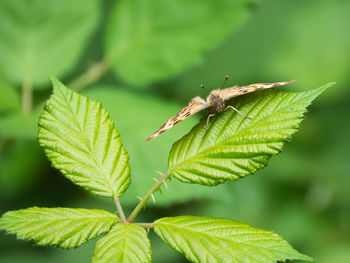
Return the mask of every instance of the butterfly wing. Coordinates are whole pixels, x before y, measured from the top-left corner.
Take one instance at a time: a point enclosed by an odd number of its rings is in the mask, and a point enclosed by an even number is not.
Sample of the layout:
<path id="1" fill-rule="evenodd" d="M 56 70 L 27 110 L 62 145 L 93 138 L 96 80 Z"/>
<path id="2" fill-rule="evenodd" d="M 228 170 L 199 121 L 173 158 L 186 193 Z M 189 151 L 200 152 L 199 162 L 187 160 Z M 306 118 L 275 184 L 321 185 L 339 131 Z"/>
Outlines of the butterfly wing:
<path id="1" fill-rule="evenodd" d="M 221 90 L 220 91 L 220 95 L 224 100 L 228 100 L 234 97 L 240 96 L 241 95 L 259 90 L 271 88 L 288 84 L 296 81 L 294 80 L 290 81 L 272 83 L 259 83 L 253 84 L 246 86 L 236 86 L 229 88 Z"/>
<path id="2" fill-rule="evenodd" d="M 183 120 L 204 109 L 208 108 L 209 106 L 206 101 L 201 98 L 197 96 L 197 97 L 193 98 L 186 107 L 181 110 L 176 116 L 171 118 L 164 123 L 155 133 L 146 140 L 143 142 L 146 142 L 156 137 L 167 130 L 171 128 L 178 123 Z"/>

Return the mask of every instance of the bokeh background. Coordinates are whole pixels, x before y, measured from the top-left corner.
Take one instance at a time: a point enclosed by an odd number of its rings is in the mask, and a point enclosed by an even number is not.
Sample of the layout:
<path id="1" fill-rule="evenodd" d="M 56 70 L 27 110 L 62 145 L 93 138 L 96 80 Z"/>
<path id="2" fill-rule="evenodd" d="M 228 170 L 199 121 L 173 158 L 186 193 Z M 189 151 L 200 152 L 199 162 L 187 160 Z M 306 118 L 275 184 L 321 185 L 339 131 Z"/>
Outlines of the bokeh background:
<path id="1" fill-rule="evenodd" d="M 57 171 L 51 168 L 36 139 L 38 116 L 52 89 L 47 76 L 55 75 L 69 87 L 102 102 L 110 113 L 131 157 L 132 185 L 120 200 L 129 213 L 138 200 L 134 196 L 142 196 L 154 182 L 150 178 L 156 176 L 156 170 L 166 171 L 167 156 L 173 142 L 185 134 L 202 116 L 194 116 L 146 144 L 141 143 L 168 118 L 174 115 L 195 95 L 205 96 L 206 92 L 199 88 L 202 82 L 209 90 L 220 86 L 226 74 L 230 76 L 228 85 L 280 81 L 296 79 L 296 83 L 282 88 L 288 90 L 309 90 L 331 81 L 338 83 L 320 96 L 310 108 L 299 132 L 278 156 L 271 159 L 267 168 L 243 179 L 215 187 L 182 184 L 173 179 L 163 196 L 156 195 L 156 207 L 149 202 L 148 209 L 138 216 L 138 221 L 150 221 L 162 216 L 190 214 L 226 217 L 246 222 L 255 227 L 276 231 L 300 251 L 313 257 L 318 263 L 350 262 L 350 88 L 350 0 L 175 0 L 171 1 L 157 0 L 49 0 L 0 0 L 0 213 L 31 206 L 101 208 L 114 211 L 113 201 L 106 199 L 96 198 L 66 179 Z M 95 239 L 77 249 L 69 250 L 35 246 L 31 243 L 0 233 L 0 262 L 51 262 L 90 262 Z M 183 256 L 165 245 L 151 233 L 153 262 L 186 262 Z"/>

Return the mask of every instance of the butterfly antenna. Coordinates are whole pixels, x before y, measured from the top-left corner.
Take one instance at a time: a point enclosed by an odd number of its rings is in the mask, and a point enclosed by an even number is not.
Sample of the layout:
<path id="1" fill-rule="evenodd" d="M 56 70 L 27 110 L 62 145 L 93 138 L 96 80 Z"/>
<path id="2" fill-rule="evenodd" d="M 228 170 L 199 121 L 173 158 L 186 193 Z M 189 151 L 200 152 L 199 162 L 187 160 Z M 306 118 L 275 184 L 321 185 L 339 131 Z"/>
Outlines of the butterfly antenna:
<path id="1" fill-rule="evenodd" d="M 220 89 L 223 89 L 229 77 L 227 74 L 225 77 L 225 79 L 222 85 L 221 85 Z"/>
<path id="2" fill-rule="evenodd" d="M 223 89 L 229 77 L 228 76 L 227 74 L 225 77 L 225 79 L 219 90 L 219 96 L 222 89 Z"/>
<path id="3" fill-rule="evenodd" d="M 209 93 L 211 92 L 207 90 L 203 84 L 200 85 L 201 88 Z"/>

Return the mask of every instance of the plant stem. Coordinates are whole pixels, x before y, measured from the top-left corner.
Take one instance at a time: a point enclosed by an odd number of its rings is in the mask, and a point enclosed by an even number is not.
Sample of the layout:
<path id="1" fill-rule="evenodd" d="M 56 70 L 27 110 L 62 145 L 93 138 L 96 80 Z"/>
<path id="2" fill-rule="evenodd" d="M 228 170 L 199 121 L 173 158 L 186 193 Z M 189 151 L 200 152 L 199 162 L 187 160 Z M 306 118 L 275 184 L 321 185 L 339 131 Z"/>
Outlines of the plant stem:
<path id="1" fill-rule="evenodd" d="M 111 67 L 108 63 L 103 60 L 101 61 L 96 63 L 89 67 L 87 71 L 83 73 L 72 81 L 67 85 L 70 89 L 77 91 L 81 90 L 85 88 L 89 85 L 99 80 L 99 78 L 103 76 Z M 45 104 L 45 101 L 44 101 L 38 105 L 37 104 L 38 108 L 42 108 Z"/>
<path id="2" fill-rule="evenodd" d="M 161 186 L 170 176 L 171 174 L 169 169 L 165 174 L 163 174 L 160 180 L 157 180 L 157 182 L 155 184 L 141 200 L 132 212 L 127 220 L 130 223 L 135 219 L 137 215 L 146 204 L 146 203 L 151 196 L 152 196 L 155 191 L 159 190 L 159 189 Z"/>
<path id="3" fill-rule="evenodd" d="M 24 81 L 22 85 L 22 111 L 24 114 L 29 115 L 32 109 L 33 96 L 33 92 L 32 85 L 30 82 L 26 81 Z"/>
<path id="4" fill-rule="evenodd" d="M 73 90 L 78 91 L 84 89 L 84 88 L 100 79 L 111 67 L 112 66 L 103 59 L 101 61 L 91 65 L 86 72 L 79 76 L 74 80 L 69 83 L 68 86 Z"/>
<path id="5" fill-rule="evenodd" d="M 121 218 L 122 223 L 123 222 L 126 222 L 126 218 L 122 208 L 119 200 L 117 196 L 116 196 L 114 197 L 113 197 L 117 210 Z"/>

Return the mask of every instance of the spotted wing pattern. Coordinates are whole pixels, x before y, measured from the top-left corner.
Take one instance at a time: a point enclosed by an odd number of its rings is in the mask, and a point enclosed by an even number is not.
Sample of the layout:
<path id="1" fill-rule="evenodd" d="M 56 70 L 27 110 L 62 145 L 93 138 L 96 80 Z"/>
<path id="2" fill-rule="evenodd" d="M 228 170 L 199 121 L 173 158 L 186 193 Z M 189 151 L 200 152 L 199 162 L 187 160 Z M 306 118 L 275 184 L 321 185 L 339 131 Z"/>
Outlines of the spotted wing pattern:
<path id="1" fill-rule="evenodd" d="M 193 98 L 186 107 L 181 110 L 176 116 L 171 118 L 164 123 L 155 133 L 146 140 L 143 142 L 146 142 L 154 138 L 171 128 L 178 123 L 183 120 L 204 109 L 208 108 L 209 106 L 206 101 L 201 98 L 197 96 L 197 97 Z"/>
<path id="2" fill-rule="evenodd" d="M 253 84 L 246 86 L 235 86 L 226 89 L 220 90 L 220 95 L 224 100 L 228 100 L 234 97 L 236 97 L 241 95 L 259 90 L 271 88 L 288 84 L 296 81 L 294 80 L 290 81 L 272 83 L 261 83 Z"/>

